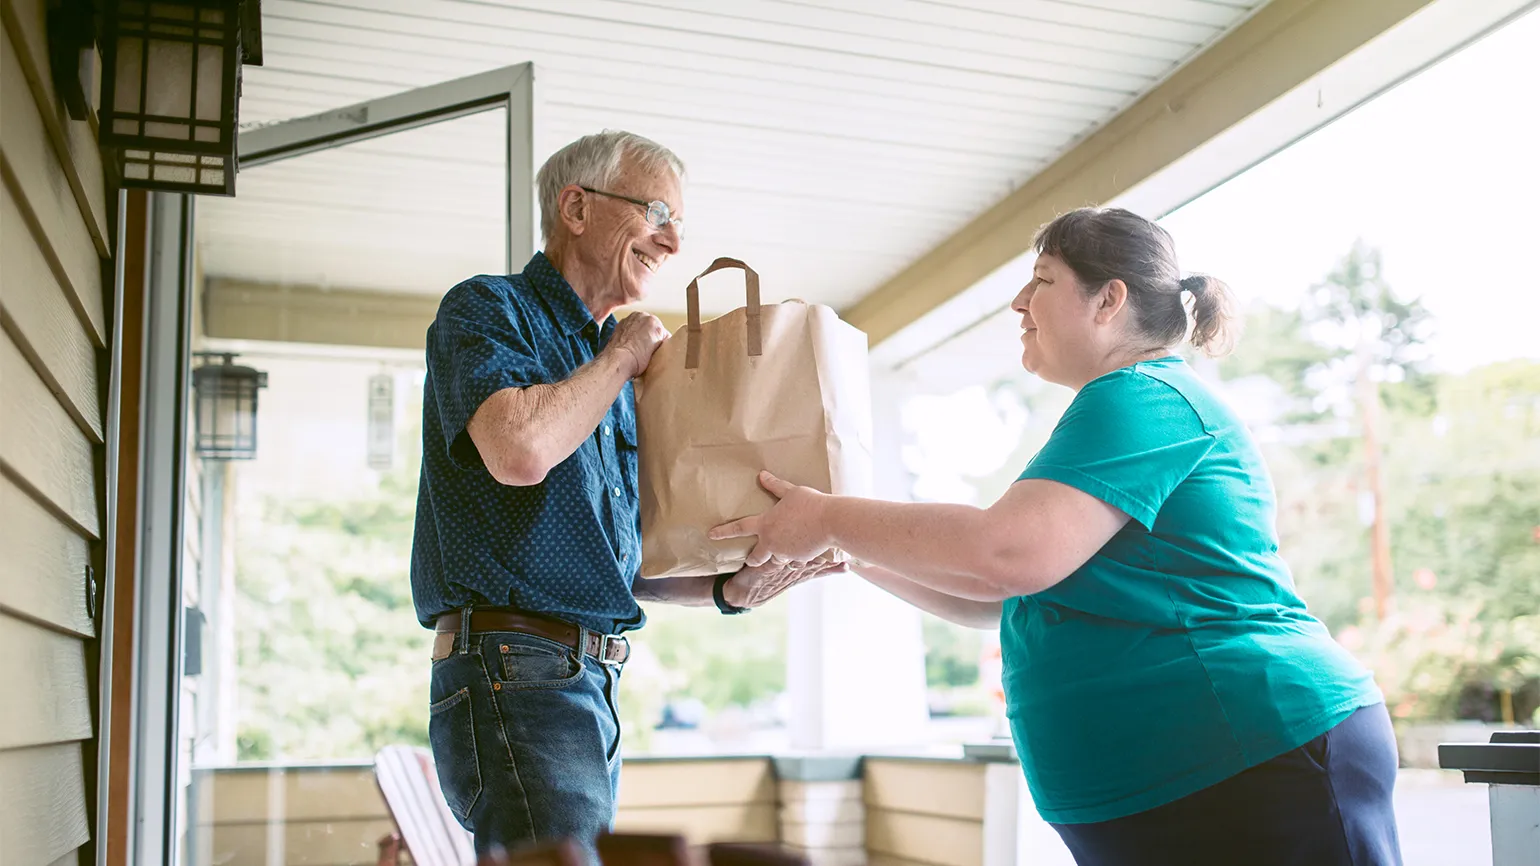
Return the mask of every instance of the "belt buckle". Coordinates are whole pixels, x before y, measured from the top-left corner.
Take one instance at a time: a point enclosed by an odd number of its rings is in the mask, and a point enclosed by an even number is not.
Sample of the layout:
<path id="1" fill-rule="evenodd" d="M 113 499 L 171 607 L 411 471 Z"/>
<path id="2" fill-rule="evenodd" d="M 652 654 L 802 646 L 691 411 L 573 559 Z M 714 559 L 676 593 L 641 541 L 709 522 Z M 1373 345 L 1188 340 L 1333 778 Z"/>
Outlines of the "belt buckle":
<path id="1" fill-rule="evenodd" d="M 628 639 L 623 635 L 604 634 L 599 636 L 600 640 L 598 659 L 602 665 L 620 667 L 629 657 L 630 648 Z M 617 640 L 625 645 L 625 655 L 619 660 L 610 660 L 609 655 L 609 645 Z"/>

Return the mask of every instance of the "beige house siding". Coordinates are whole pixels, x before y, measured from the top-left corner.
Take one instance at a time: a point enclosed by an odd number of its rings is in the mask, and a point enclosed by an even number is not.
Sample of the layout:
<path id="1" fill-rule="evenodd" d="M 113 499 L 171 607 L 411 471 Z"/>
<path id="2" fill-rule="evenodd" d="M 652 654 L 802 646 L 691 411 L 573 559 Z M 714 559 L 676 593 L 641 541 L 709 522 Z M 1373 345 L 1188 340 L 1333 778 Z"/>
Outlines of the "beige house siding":
<path id="1" fill-rule="evenodd" d="M 94 721 L 87 658 L 96 652 L 94 624 L 87 606 L 86 569 L 99 565 L 105 490 L 98 470 L 104 439 L 103 362 L 108 333 L 105 267 L 109 255 L 106 187 L 92 123 L 71 121 L 55 96 L 46 64 L 45 0 L 0 0 L 0 694 L 7 696 L 0 708 L 0 848 L 7 863 L 73 862 L 74 851 L 89 841 L 91 813 L 87 800 Z"/>

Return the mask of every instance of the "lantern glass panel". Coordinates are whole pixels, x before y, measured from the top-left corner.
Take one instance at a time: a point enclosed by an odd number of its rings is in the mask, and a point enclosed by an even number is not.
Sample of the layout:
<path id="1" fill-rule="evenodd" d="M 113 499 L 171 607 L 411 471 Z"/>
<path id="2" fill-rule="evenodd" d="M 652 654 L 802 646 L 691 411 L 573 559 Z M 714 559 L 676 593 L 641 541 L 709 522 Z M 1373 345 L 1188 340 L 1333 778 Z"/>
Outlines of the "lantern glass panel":
<path id="1" fill-rule="evenodd" d="M 196 136 L 202 140 L 217 141 L 219 132 L 218 123 L 221 117 L 224 95 L 222 91 L 225 47 L 218 43 L 199 43 L 197 47 L 198 66 L 196 79 L 197 97 L 194 107 L 194 119 L 213 124 L 196 126 Z"/>
<path id="2" fill-rule="evenodd" d="M 115 81 L 114 86 L 114 108 L 118 113 L 138 116 L 142 113 L 140 100 L 144 41 L 140 39 L 120 37 L 117 44 Z M 137 117 L 117 117 L 113 123 L 112 132 L 127 136 L 136 136 L 140 134 L 140 124 Z"/>
<path id="3" fill-rule="evenodd" d="M 146 121 L 143 134 L 148 137 L 179 139 L 190 138 L 190 124 L 184 119 L 190 116 L 193 83 L 192 63 L 194 45 L 184 42 L 174 42 L 156 39 L 148 42 L 148 57 L 146 65 Z M 147 120 L 153 116 L 167 118 L 163 120 Z"/>

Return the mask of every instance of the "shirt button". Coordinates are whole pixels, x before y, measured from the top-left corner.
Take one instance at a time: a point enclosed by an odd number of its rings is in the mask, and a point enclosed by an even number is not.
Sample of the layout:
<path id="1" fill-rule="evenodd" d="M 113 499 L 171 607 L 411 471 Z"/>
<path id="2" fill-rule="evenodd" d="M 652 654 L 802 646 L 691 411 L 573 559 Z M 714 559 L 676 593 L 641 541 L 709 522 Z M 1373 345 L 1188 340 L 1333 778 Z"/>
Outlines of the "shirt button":
<path id="1" fill-rule="evenodd" d="M 613 488 L 613 492 L 614 496 L 618 498 L 622 495 L 622 491 L 620 487 L 616 486 L 618 487 Z"/>
<path id="2" fill-rule="evenodd" d="M 603 429 L 603 433 L 607 436 L 611 435 L 611 429 L 607 424 Z"/>

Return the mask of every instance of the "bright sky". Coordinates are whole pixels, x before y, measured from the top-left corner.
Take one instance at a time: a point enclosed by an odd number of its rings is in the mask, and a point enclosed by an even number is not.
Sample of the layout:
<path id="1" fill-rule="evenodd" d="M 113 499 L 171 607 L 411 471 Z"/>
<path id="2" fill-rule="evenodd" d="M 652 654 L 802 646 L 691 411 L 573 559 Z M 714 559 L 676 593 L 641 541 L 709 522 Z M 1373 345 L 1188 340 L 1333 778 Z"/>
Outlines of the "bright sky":
<path id="1" fill-rule="evenodd" d="M 1540 358 L 1540 79 L 1540 13 L 1532 13 L 1425 72 L 1162 220 L 1175 237 L 1185 270 L 1208 272 L 1228 282 L 1242 298 L 1287 305 L 1326 274 L 1358 236 L 1381 248 L 1387 281 L 1402 297 L 1421 296 L 1438 322 L 1432 361 L 1440 369 L 1457 370 L 1514 357 Z"/>

